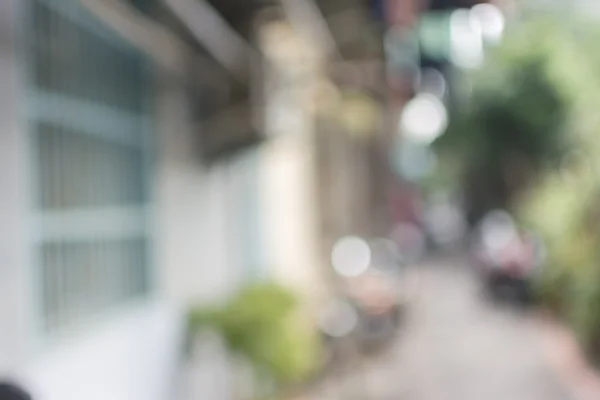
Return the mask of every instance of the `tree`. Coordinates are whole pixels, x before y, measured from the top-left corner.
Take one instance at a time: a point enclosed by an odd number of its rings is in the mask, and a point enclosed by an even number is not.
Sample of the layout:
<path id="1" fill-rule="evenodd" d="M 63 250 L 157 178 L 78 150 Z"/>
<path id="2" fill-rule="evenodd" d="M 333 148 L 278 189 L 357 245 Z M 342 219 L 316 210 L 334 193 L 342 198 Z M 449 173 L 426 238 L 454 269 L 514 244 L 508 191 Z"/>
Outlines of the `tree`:
<path id="1" fill-rule="evenodd" d="M 550 61 L 556 49 L 549 45 L 543 45 L 543 40 L 553 40 L 553 36 L 560 36 L 559 27 L 544 19 L 524 23 L 512 31 L 501 46 L 492 51 L 484 67 L 474 75 L 468 77 L 472 91 L 465 100 L 452 108 L 450 130 L 435 144 L 441 152 L 448 151 L 459 153 L 463 161 L 463 183 L 469 207 L 470 221 L 475 222 L 486 212 L 494 208 L 510 208 L 515 197 L 528 186 L 534 177 L 548 165 L 557 164 L 567 149 L 565 132 L 568 110 L 567 99 L 553 80 L 549 70 Z"/>

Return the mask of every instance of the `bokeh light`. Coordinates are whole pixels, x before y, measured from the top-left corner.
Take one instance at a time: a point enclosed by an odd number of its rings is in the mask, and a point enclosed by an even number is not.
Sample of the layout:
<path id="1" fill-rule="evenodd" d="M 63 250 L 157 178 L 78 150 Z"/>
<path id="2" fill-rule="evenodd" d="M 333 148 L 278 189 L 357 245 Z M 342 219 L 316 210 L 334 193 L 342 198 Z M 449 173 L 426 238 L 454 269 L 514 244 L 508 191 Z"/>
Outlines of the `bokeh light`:
<path id="1" fill-rule="evenodd" d="M 505 27 L 505 18 L 499 8 L 491 4 L 478 4 L 473 7 L 470 12 L 470 17 L 473 25 L 475 24 L 476 29 L 480 29 L 484 40 L 489 43 L 494 44 L 498 43 L 502 39 Z"/>
<path id="2" fill-rule="evenodd" d="M 332 265 L 336 273 L 344 277 L 356 277 L 367 271 L 371 263 L 371 250 L 369 245 L 364 239 L 357 237 L 345 237 L 336 242 L 333 248 L 331 259 Z"/>
<path id="3" fill-rule="evenodd" d="M 484 245 L 493 251 L 501 249 L 507 246 L 518 234 L 515 222 L 511 216 L 506 212 L 499 209 L 488 214 L 484 219 L 482 223 L 482 236 Z"/>
<path id="4" fill-rule="evenodd" d="M 338 338 L 344 337 L 351 333 L 356 327 L 358 323 L 358 316 L 356 310 L 347 302 L 339 300 L 335 300 L 325 307 L 320 319 L 320 327 L 323 332 L 331 337 Z"/>
<path id="5" fill-rule="evenodd" d="M 469 10 L 464 9 L 460 9 L 453 12 L 451 16 L 450 26 L 451 52 L 451 61 L 458 67 L 470 69 L 479 67 L 483 63 L 484 53 L 482 28 L 480 19 L 472 18 Z"/>
<path id="6" fill-rule="evenodd" d="M 434 95 L 426 93 L 421 93 L 411 100 L 406 106 L 402 114 L 400 123 L 401 133 L 415 142 L 428 144 L 432 142 L 442 134 L 444 133 L 448 123 L 448 116 L 446 108 L 442 102 Z"/>

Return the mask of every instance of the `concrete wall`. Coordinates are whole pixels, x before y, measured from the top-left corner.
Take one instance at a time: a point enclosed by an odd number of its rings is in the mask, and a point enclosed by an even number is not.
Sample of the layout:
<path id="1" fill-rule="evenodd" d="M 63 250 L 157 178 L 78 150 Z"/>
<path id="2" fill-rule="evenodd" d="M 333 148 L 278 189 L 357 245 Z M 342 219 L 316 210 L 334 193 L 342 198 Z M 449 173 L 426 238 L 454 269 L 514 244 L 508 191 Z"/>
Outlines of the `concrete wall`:
<path id="1" fill-rule="evenodd" d="M 178 369 L 178 358 L 180 343 L 180 316 L 177 311 L 160 304 L 147 303 L 132 307 L 106 316 L 103 320 L 88 326 L 80 332 L 73 332 L 56 343 L 49 344 L 29 358 L 26 366 L 18 374 L 32 392 L 36 400 L 74 400 L 78 399 L 101 400 L 109 399 L 120 400 L 133 400 L 137 399 L 160 400 L 172 399 L 175 388 L 175 380 Z"/>
<path id="2" fill-rule="evenodd" d="M 237 268 L 231 235 L 235 228 L 231 219 L 228 163 L 217 165 L 209 169 L 203 165 L 199 149 L 201 127 L 192 125 L 188 111 L 185 87 L 180 83 L 166 79 L 159 85 L 158 94 L 160 136 L 156 192 L 157 232 L 157 252 L 160 280 L 163 292 L 174 301 L 181 304 L 197 301 L 219 300 L 238 282 L 241 272 Z"/>
<path id="3" fill-rule="evenodd" d="M 251 149 L 207 167 L 200 156 L 202 127 L 191 122 L 187 104 L 185 85 L 168 79 L 162 79 L 158 89 L 158 113 L 160 120 L 159 164 L 156 189 L 157 234 L 156 239 L 160 289 L 165 300 L 182 313 L 187 306 L 222 302 L 250 277 L 260 274 L 263 262 L 258 229 L 260 223 L 257 186 L 259 149 Z M 178 379 L 182 391 L 180 399 L 202 400 L 227 400 L 233 397 L 229 361 L 221 344 L 209 341 L 203 345 L 198 357 L 185 367 Z"/>

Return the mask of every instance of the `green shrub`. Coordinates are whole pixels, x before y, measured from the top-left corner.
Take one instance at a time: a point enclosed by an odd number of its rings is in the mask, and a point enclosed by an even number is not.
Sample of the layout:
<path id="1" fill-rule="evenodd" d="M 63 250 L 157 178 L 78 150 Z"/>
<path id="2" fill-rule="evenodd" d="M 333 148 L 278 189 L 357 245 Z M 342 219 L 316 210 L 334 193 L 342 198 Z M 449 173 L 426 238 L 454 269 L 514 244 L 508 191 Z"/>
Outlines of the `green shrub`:
<path id="1" fill-rule="evenodd" d="M 539 278 L 535 283 L 535 298 L 537 302 L 543 305 L 557 314 L 563 314 L 567 308 L 568 294 L 570 290 L 570 277 L 567 270 L 561 266 L 556 266 L 546 265 Z"/>
<path id="2" fill-rule="evenodd" d="M 600 272 L 597 266 L 595 265 L 578 271 L 576 278 L 572 280 L 572 284 L 568 304 L 567 316 L 577 335 L 580 342 L 587 351 L 595 351 L 596 343 L 600 338 Z"/>
<path id="3" fill-rule="evenodd" d="M 231 352 L 246 359 L 252 366 L 256 375 L 262 380 L 272 383 L 278 388 L 303 381 L 309 377 L 318 365 L 318 353 L 319 347 L 316 333 L 302 319 L 298 311 L 298 299 L 287 289 L 271 283 L 261 283 L 246 286 L 228 302 L 221 307 L 213 309 L 197 308 L 191 311 L 189 317 L 189 330 L 191 338 L 207 327 L 216 330 L 222 337 Z"/>

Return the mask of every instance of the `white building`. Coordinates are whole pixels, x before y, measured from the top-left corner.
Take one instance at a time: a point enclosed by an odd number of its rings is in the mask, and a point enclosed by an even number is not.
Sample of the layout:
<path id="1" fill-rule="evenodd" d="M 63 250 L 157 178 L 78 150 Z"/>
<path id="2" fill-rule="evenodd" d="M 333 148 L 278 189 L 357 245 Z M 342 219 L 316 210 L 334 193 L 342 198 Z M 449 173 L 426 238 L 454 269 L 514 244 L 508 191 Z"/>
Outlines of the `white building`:
<path id="1" fill-rule="evenodd" d="M 199 121 L 190 92 L 224 88 L 231 84 L 233 72 L 195 49 L 200 47 L 170 24 L 159 24 L 121 1 L 53 0 L 5 0 L 0 3 L 0 78 L 1 84 L 0 185 L 0 374 L 23 382 L 39 400 L 78 399 L 144 400 L 177 398 L 184 307 L 192 302 L 217 300 L 226 296 L 262 263 L 251 246 L 243 246 L 255 235 L 257 160 L 253 149 L 206 167 L 206 151 L 227 147 L 219 144 L 213 149 L 208 142 L 198 146 L 198 139 L 219 128 L 222 120 Z M 227 111 L 228 99 L 221 106 Z"/>
<path id="2" fill-rule="evenodd" d="M 270 20 L 244 8 L 250 32 L 243 35 L 229 27 L 208 1 L 161 0 L 154 15 L 143 7 L 148 1 L 106 0 L 1 0 L 0 9 L 0 193 L 0 376 L 13 377 L 31 389 L 36 400 L 183 400 L 181 350 L 185 311 L 190 304 L 223 300 L 250 277 L 269 276 L 297 288 L 313 311 L 327 295 L 328 251 L 321 220 L 336 204 L 323 205 L 317 141 L 319 112 L 315 97 L 326 85 L 329 47 L 320 44 L 324 29 L 314 29 L 314 7 L 297 9 L 299 3 L 280 0 L 293 27 L 307 26 L 309 35 L 296 29 L 284 46 L 272 35 L 259 35 L 258 27 Z M 217 352 L 204 360 L 204 375 L 198 377 L 196 398 L 218 400 L 230 398 L 226 365 Z M 258 140 L 262 131 L 269 137 L 268 143 L 229 154 L 225 152 Z M 267 112 L 255 120 L 250 104 Z M 265 59 L 247 44 L 248 37 L 262 50 Z M 291 61 L 277 52 L 283 48 L 295 57 Z"/>

